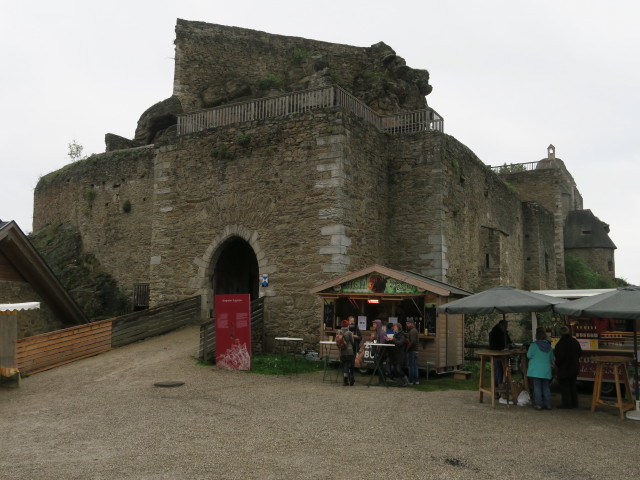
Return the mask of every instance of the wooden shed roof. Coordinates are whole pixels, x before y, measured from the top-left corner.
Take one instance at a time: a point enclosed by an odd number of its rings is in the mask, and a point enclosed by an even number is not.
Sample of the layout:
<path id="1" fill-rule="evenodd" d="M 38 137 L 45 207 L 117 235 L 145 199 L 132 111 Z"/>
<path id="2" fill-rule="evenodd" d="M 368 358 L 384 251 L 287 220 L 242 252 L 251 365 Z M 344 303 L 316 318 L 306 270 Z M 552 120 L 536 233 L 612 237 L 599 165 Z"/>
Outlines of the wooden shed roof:
<path id="1" fill-rule="evenodd" d="M 0 221 L 0 259 L 10 273 L 21 280 L 29 283 L 34 290 L 59 318 L 63 323 L 71 325 L 89 323 L 84 314 L 44 260 L 33 246 L 26 236 L 14 221 L 4 222 Z"/>
<path id="2" fill-rule="evenodd" d="M 418 289 L 425 292 L 432 292 L 441 296 L 447 297 L 452 295 L 465 296 L 471 295 L 473 293 L 465 290 L 414 272 L 396 270 L 376 264 L 337 278 L 310 289 L 310 293 L 322 295 L 323 292 L 335 294 L 335 287 L 355 279 L 372 274 L 376 273 L 414 286 Z"/>

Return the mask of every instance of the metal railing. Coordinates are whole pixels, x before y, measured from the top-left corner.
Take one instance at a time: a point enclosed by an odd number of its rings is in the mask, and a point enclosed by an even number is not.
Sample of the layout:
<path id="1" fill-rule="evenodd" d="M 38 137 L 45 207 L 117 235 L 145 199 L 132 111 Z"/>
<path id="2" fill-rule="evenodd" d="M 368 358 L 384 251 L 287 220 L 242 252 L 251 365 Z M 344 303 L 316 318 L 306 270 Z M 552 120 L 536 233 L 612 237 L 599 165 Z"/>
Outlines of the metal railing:
<path id="1" fill-rule="evenodd" d="M 498 166 L 490 166 L 491 170 L 498 174 L 503 173 L 515 173 L 536 170 L 539 162 L 538 161 L 534 162 L 531 162 L 511 164 L 505 164 Z"/>
<path id="2" fill-rule="evenodd" d="M 356 97 L 340 87 L 334 85 L 227 105 L 180 115 L 179 114 L 177 128 L 178 135 L 185 135 L 206 130 L 215 127 L 300 113 L 310 110 L 337 106 L 349 111 L 382 130 L 391 133 L 410 133 L 431 130 L 443 131 L 443 118 L 432 109 L 381 116 Z"/>

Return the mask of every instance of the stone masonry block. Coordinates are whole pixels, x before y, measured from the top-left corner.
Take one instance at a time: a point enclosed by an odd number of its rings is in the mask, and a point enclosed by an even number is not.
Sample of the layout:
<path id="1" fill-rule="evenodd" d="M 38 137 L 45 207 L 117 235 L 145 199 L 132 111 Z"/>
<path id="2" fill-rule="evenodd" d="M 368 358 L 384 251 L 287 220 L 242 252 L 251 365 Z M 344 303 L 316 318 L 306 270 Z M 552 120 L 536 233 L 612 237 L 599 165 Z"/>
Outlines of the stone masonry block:
<path id="1" fill-rule="evenodd" d="M 346 232 L 346 227 L 343 225 L 339 224 L 336 224 L 327 226 L 321 228 L 321 235 L 344 235 Z"/>
<path id="2" fill-rule="evenodd" d="M 328 273 L 345 273 L 347 269 L 345 264 L 326 264 L 324 265 L 323 266 L 323 272 Z"/>
<path id="3" fill-rule="evenodd" d="M 316 140 L 316 144 L 319 145 L 323 145 L 341 143 L 346 141 L 346 136 L 344 135 L 331 135 L 333 136 L 317 137 Z"/>
<path id="4" fill-rule="evenodd" d="M 348 252 L 346 246 L 340 245 L 336 245 L 334 246 L 324 247 L 320 247 L 319 252 L 320 254 L 325 255 L 332 255 L 337 254 L 344 255 Z"/>

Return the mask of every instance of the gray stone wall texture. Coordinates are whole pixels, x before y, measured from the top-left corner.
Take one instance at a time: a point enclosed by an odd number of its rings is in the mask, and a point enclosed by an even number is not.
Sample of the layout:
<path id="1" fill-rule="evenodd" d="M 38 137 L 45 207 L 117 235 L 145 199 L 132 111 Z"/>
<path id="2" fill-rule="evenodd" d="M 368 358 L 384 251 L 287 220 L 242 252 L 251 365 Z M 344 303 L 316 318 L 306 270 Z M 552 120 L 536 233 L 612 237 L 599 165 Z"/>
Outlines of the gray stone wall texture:
<path id="1" fill-rule="evenodd" d="M 150 283 L 151 307 L 201 294 L 203 320 L 212 310 L 214 269 L 224 243 L 235 236 L 245 240 L 255 252 L 259 273 L 269 273 L 269 287 L 260 287 L 259 295 L 265 297 L 265 337 L 286 333 L 305 338 L 309 344 L 317 342 L 322 304 L 308 289 L 341 275 L 377 263 L 396 269 L 411 270 L 473 291 L 504 284 L 527 288 L 555 288 L 564 276 L 558 265 L 558 208 L 564 187 L 552 173 L 543 172 L 528 195 L 526 178 L 509 180 L 516 188 L 508 185 L 454 137 L 435 131 L 396 135 L 385 133 L 358 117 L 336 106 L 287 116 L 217 127 L 189 135 L 157 138 L 154 145 L 107 152 L 70 165 L 41 179 L 35 191 L 34 230 L 54 222 L 73 222 L 80 230 L 86 251 L 92 252 L 126 291 L 136 282 Z M 209 105 L 273 94 L 263 79 L 279 75 L 287 89 L 308 88 L 331 77 L 381 113 L 426 107 L 425 95 L 430 91 L 427 72 L 406 67 L 403 60 L 384 44 L 360 48 L 179 20 L 177 28 L 174 94 L 186 112 Z"/>
<path id="2" fill-rule="evenodd" d="M 184 112 L 286 91 L 294 91 L 337 83 L 380 113 L 418 110 L 427 107 L 425 96 L 431 92 L 428 71 L 409 68 L 402 58 L 390 47 L 381 42 L 370 47 L 358 47 L 324 42 L 302 38 L 277 35 L 246 29 L 188 21 L 179 19 L 176 28 L 176 54 L 173 95 L 180 99 Z"/>
<path id="3" fill-rule="evenodd" d="M 80 230 L 85 251 L 91 252 L 108 271 L 116 273 L 121 289 L 131 293 L 134 283 L 148 282 L 149 272 L 150 244 L 154 178 L 153 159 L 156 154 L 154 148 L 144 147 L 95 155 L 68 165 L 62 169 L 42 177 L 35 189 L 33 227 L 35 232 L 48 224 L 71 222 Z"/>
<path id="4" fill-rule="evenodd" d="M 558 288 L 566 288 L 566 283 L 564 273 L 564 235 L 565 221 L 570 210 L 581 210 L 583 206 L 583 200 L 572 176 L 568 171 L 562 160 L 556 158 L 542 159 L 533 171 L 510 173 L 500 175 L 516 189 L 519 197 L 525 202 L 535 202 L 554 214 L 555 242 L 555 266 Z"/>

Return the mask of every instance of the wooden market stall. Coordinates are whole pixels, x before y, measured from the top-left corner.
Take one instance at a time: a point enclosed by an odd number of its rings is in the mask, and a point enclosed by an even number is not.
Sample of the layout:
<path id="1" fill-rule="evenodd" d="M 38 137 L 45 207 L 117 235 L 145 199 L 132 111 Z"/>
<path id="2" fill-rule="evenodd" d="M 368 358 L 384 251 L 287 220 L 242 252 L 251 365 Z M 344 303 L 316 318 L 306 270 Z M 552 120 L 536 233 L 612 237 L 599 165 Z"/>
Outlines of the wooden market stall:
<path id="1" fill-rule="evenodd" d="M 419 347 L 418 368 L 425 370 L 434 370 L 439 373 L 461 369 L 464 359 L 464 332 L 463 315 L 437 314 L 435 307 L 472 293 L 417 273 L 400 271 L 377 265 L 372 266 L 335 279 L 311 289 L 310 292 L 319 295 L 324 301 L 323 314 L 320 324 L 320 341 L 333 340 L 342 320 L 353 314 L 356 319 L 356 323 L 363 334 L 372 334 L 372 322 L 377 318 L 384 321 L 405 323 L 409 317 L 413 320 L 419 332 Z M 338 356 L 336 349 L 321 352 L 336 360 Z"/>
<path id="2" fill-rule="evenodd" d="M 601 357 L 615 356 L 628 358 L 628 362 L 631 368 L 634 352 L 634 342 L 640 342 L 640 333 L 635 330 L 634 321 L 614 318 L 599 318 L 583 315 L 576 316 L 563 314 L 560 321 L 555 322 L 552 326 L 547 328 L 554 349 L 560 338 L 559 327 L 564 324 L 570 328 L 572 336 L 581 344 L 582 354 L 579 360 L 579 368 L 578 381 L 587 382 L 595 382 L 597 366 Z M 606 293 L 614 293 L 617 289 L 577 289 L 575 290 L 540 290 L 534 292 L 572 301 L 587 298 L 593 298 Z M 608 395 L 615 394 L 615 377 L 613 367 L 608 367 L 603 372 L 602 383 L 599 387 L 602 393 Z M 634 378 L 632 390 L 636 391 L 636 383 Z"/>

